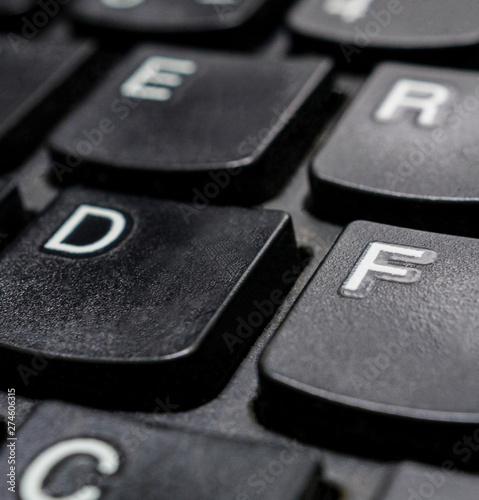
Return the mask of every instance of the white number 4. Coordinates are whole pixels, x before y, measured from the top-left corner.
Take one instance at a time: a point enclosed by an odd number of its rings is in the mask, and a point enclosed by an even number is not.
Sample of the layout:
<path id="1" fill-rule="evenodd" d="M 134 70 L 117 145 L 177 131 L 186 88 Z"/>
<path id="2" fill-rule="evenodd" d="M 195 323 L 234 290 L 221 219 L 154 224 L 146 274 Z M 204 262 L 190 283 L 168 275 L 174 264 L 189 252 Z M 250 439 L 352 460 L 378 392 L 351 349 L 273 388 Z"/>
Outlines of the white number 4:
<path id="1" fill-rule="evenodd" d="M 373 0 L 325 0 L 323 7 L 326 12 L 331 15 L 339 15 L 343 21 L 347 23 L 353 23 L 365 16 Z"/>

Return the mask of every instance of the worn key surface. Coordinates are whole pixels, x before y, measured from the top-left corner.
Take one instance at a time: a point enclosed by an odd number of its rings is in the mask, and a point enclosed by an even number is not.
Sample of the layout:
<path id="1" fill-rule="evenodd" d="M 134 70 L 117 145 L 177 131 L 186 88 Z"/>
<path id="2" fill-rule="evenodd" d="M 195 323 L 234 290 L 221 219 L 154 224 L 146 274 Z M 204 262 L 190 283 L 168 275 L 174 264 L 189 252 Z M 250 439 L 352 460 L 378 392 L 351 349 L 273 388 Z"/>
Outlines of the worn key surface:
<path id="1" fill-rule="evenodd" d="M 214 39 L 221 36 L 234 34 L 236 42 L 252 38 L 275 21 L 287 2 L 283 0 L 277 1 L 265 0 L 102 0 L 80 0 L 72 4 L 71 9 L 74 20 L 91 28 L 120 31 L 124 34 L 149 35 L 160 35 L 179 40 L 194 42 L 205 38 Z"/>
<path id="2" fill-rule="evenodd" d="M 59 181 L 66 181 L 79 174 L 87 182 L 102 182 L 119 184 L 124 189 L 188 198 L 198 203 L 226 200 L 230 203 L 251 204 L 272 195 L 281 186 L 294 164 L 293 157 L 301 156 L 306 139 L 317 131 L 306 118 L 327 95 L 331 62 L 325 59 L 265 60 L 256 57 L 185 51 L 172 51 L 156 46 L 142 46 L 131 53 L 91 96 L 87 98 L 54 132 L 50 141 L 55 161 L 54 174 Z"/>
<path id="3" fill-rule="evenodd" d="M 66 102 L 74 98 L 68 85 L 74 83 L 79 71 L 94 54 L 94 45 L 87 43 L 67 43 L 56 45 L 47 44 L 34 41 L 28 41 L 17 35 L 11 34 L 11 38 L 0 38 L 0 64 L 2 68 L 0 75 L 0 151 L 2 155 L 1 171 L 19 164 L 38 142 L 58 116 Z"/>
<path id="4" fill-rule="evenodd" d="M 27 216 L 20 198 L 16 178 L 10 175 L 0 175 L 0 249 L 6 243 L 13 238 L 18 231 L 23 227 L 27 220 Z"/>
<path id="5" fill-rule="evenodd" d="M 102 406 L 138 409 L 154 407 L 156 397 L 173 398 L 179 410 L 196 405 L 216 395 L 257 335 L 268 322 L 295 279 L 293 269 L 297 269 L 296 247 L 290 217 L 282 212 L 213 207 L 199 209 L 178 203 L 77 189 L 67 191 L 7 249 L 0 259 L 2 290 L 0 335 L 3 384 L 35 397 L 58 397 Z"/>
<path id="6" fill-rule="evenodd" d="M 466 67 L 476 67 L 475 60 L 479 43 L 479 30 L 477 26 L 479 15 L 479 5 L 469 0 L 458 0 L 452 3 L 447 0 L 427 0 L 403 2 L 399 0 L 301 0 L 292 9 L 288 18 L 289 27 L 300 37 L 298 41 L 301 47 L 321 46 L 323 52 L 330 50 L 336 57 L 338 62 L 348 68 L 354 67 L 362 71 L 378 60 L 402 59 L 408 61 L 416 59 L 441 65 L 450 64 Z"/>
<path id="7" fill-rule="evenodd" d="M 14 16 L 22 14 L 34 8 L 37 2 L 34 0 L 4 0 L 0 7 L 0 19 L 4 18 L 8 19 Z"/>
<path id="8" fill-rule="evenodd" d="M 479 348 L 478 323 L 479 282 L 477 276 L 479 265 L 479 245 L 478 240 L 399 228 L 366 222 L 355 222 L 347 228 L 324 261 L 265 350 L 260 364 L 261 394 L 259 407 L 264 419 L 281 428 L 312 440 L 332 441 L 334 447 L 359 448 L 363 455 L 375 451 L 386 454 L 424 453 L 436 460 L 440 460 L 441 445 L 447 454 L 465 431 L 462 426 L 475 428 L 479 422 L 478 395 L 475 388 L 478 375 L 477 352 Z"/>
<path id="9" fill-rule="evenodd" d="M 109 413 L 96 411 L 56 403 L 41 405 L 33 414 L 18 435 L 18 457 L 16 465 L 18 498 L 22 500 L 35 500 L 51 498 L 67 498 L 129 500 L 133 498 L 176 500 L 215 500 L 230 499 L 247 500 L 252 498 L 295 500 L 329 498 L 322 495 L 321 474 L 318 453 L 294 443 L 279 445 L 178 431 L 154 424 L 154 417 L 148 420 L 149 426 Z M 8 449 L 3 449 L 0 468 L 6 478 Z"/>
<path id="10" fill-rule="evenodd" d="M 369 220 L 456 234 L 478 236 L 476 220 L 479 212 L 478 168 L 479 150 L 477 146 L 479 98 L 478 73 L 399 64 L 385 64 L 380 66 L 364 84 L 360 93 L 352 103 L 312 162 L 311 179 L 316 209 L 319 216 L 345 222 L 363 218 Z"/>
<path id="11" fill-rule="evenodd" d="M 477 497 L 477 493 L 479 486 L 478 478 L 468 474 L 458 473 L 452 461 L 448 460 L 443 463 L 441 468 L 437 468 L 425 467 L 419 464 L 407 463 L 398 467 L 389 483 L 384 489 L 382 498 L 385 500 L 421 500 L 425 498 L 433 500 L 455 499 L 456 500 L 472 500 Z"/>

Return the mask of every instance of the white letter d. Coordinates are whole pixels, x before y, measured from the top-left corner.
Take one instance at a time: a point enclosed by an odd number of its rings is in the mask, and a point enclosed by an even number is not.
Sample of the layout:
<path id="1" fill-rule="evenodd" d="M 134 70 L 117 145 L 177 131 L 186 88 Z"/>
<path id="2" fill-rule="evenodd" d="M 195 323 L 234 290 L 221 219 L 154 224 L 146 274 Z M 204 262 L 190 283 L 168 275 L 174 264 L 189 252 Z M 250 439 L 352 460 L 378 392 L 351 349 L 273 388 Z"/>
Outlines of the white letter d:
<path id="1" fill-rule="evenodd" d="M 55 251 L 77 255 L 89 254 L 103 250 L 116 241 L 121 235 L 125 229 L 126 225 L 126 219 L 124 215 L 116 210 L 103 208 L 87 205 L 80 205 L 75 211 L 52 237 L 47 242 L 43 247 L 48 250 Z M 67 243 L 65 242 L 68 238 L 88 216 L 98 217 L 111 220 L 111 225 L 108 231 L 100 239 L 95 242 L 82 245 Z"/>

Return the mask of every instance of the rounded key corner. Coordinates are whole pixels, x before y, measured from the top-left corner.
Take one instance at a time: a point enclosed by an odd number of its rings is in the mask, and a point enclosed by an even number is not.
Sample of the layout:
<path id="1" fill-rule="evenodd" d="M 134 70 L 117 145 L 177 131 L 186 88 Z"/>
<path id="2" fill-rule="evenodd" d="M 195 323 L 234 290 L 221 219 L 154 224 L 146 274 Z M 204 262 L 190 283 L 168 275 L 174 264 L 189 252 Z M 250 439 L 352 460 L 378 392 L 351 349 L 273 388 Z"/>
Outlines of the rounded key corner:
<path id="1" fill-rule="evenodd" d="M 379 417 L 407 425 L 421 423 L 425 425 L 433 423 L 457 426 L 466 426 L 479 424 L 479 412 L 460 412 L 436 410 L 429 410 L 397 405 L 356 397 L 334 392 L 307 384 L 283 374 L 268 366 L 268 360 L 259 360 L 258 369 L 260 384 L 263 388 L 263 398 L 276 405 L 289 406 L 288 399 L 305 404 L 305 408 L 310 404 L 317 406 L 319 404 L 324 415 L 343 415 L 351 422 L 359 415 L 366 419 Z M 300 414 L 295 416 L 301 418 Z"/>

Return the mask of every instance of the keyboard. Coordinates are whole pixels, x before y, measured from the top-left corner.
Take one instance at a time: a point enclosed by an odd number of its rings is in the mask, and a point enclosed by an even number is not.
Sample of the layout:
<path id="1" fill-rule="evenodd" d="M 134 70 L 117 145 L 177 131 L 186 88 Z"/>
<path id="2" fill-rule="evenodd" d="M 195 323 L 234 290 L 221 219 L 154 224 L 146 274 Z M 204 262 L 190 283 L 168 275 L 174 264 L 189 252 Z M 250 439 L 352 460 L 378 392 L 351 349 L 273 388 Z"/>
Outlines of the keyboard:
<path id="1" fill-rule="evenodd" d="M 466 0 L 5 0 L 0 7 L 0 436 L 0 500 L 477 500 L 479 488 L 479 306 L 479 147 L 479 71 L 479 3 Z"/>

